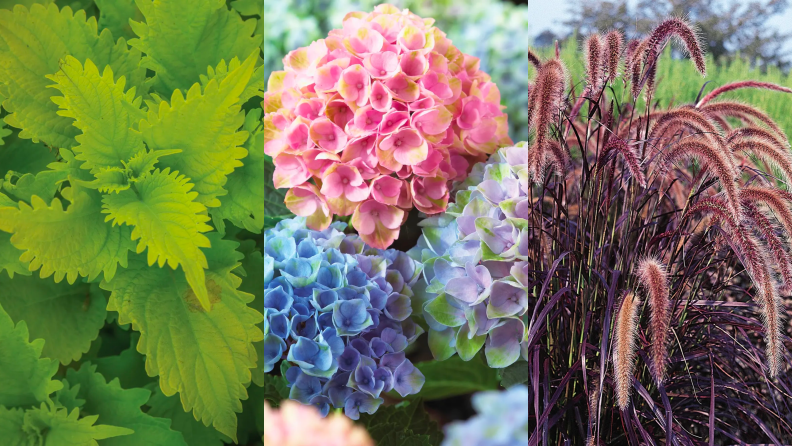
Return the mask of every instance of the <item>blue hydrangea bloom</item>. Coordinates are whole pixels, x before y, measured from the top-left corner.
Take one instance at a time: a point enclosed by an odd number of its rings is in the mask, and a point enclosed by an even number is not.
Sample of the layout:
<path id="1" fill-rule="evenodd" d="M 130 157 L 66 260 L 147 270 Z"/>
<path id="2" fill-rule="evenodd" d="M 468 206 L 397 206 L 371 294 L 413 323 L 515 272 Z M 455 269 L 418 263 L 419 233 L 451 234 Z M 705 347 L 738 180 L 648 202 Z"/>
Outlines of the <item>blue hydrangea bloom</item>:
<path id="1" fill-rule="evenodd" d="M 457 187 L 456 200 L 444 213 L 422 220 L 423 233 L 417 246 L 409 251 L 409 255 L 426 266 L 423 275 L 425 288 L 414 287 L 422 303 L 423 315 L 429 327 L 429 344 L 435 359 L 443 360 L 457 353 L 464 360 L 471 360 L 483 347 L 489 366 L 496 368 L 507 367 L 522 357 L 527 359 L 526 328 L 528 304 L 528 209 L 527 148 L 523 142 L 515 146 L 501 149 L 486 162 L 475 165 L 466 181 Z"/>
<path id="2" fill-rule="evenodd" d="M 265 232 L 264 355 L 264 372 L 270 372 L 279 361 L 287 361 L 286 377 L 289 383 L 291 399 L 317 407 L 325 416 L 331 407 L 344 409 L 346 415 L 357 420 L 361 413 L 374 413 L 383 401 L 380 394 L 395 390 L 403 396 L 419 392 L 424 382 L 424 377 L 402 353 L 423 331 L 411 318 L 412 287 L 421 276 L 423 266 L 405 253 L 394 250 L 376 250 L 365 245 L 357 236 L 344 234 L 344 223 L 335 223 L 323 231 L 314 231 L 306 228 L 303 217 L 280 221 L 277 226 Z"/>
<path id="3" fill-rule="evenodd" d="M 529 400 L 528 389 L 522 384 L 501 392 L 497 391 L 479 392 L 472 397 L 472 403 L 478 414 L 465 422 L 457 422 L 447 425 L 445 429 L 446 437 L 441 446 L 522 446 L 528 443 Z"/>

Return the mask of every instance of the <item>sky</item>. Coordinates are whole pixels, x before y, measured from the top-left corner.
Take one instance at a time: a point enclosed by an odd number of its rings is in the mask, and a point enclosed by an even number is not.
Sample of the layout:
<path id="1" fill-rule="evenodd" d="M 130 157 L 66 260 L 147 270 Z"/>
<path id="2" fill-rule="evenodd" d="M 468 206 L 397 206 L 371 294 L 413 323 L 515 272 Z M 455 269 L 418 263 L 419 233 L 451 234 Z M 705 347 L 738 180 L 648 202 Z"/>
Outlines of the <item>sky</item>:
<path id="1" fill-rule="evenodd" d="M 562 22 L 568 18 L 567 12 L 572 0 L 528 0 L 529 17 L 533 20 L 529 24 L 531 35 L 535 36 L 546 29 L 549 29 L 557 33 L 563 30 Z M 774 27 L 783 32 L 792 32 L 792 4 L 783 15 L 777 16 L 768 22 L 768 26 Z M 792 39 L 786 44 L 786 49 L 792 59 Z"/>

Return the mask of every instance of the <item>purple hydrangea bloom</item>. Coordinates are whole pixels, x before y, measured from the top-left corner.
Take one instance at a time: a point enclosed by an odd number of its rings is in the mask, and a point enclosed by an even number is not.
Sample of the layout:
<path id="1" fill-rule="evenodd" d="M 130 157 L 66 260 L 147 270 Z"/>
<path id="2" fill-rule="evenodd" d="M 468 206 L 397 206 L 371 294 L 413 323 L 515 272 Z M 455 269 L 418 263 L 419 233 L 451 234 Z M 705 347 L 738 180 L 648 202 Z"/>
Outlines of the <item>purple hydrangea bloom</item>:
<path id="1" fill-rule="evenodd" d="M 316 406 L 324 416 L 332 407 L 343 408 L 349 418 L 357 419 L 361 413 L 374 413 L 383 401 L 379 395 L 394 389 L 405 395 L 418 393 L 425 378 L 404 355 L 403 350 L 424 331 L 411 318 L 411 287 L 421 278 L 423 265 L 403 253 L 393 250 L 379 250 L 368 247 L 356 236 L 344 235 L 344 224 L 336 223 L 324 231 L 308 230 L 302 217 L 283 221 L 265 233 L 264 352 L 264 372 L 271 372 L 282 360 L 290 390 L 290 398 L 303 404 Z"/>
<path id="2" fill-rule="evenodd" d="M 429 344 L 435 358 L 441 361 L 457 353 L 464 360 L 471 360 L 483 347 L 489 366 L 497 368 L 509 366 L 527 353 L 523 346 L 529 301 L 527 278 L 528 187 L 526 170 L 527 148 L 521 142 L 517 146 L 500 149 L 486 162 L 475 165 L 468 178 L 457 187 L 456 200 L 444 213 L 422 220 L 423 234 L 418 243 L 408 254 L 425 265 L 423 276 L 426 289 L 415 297 L 422 300 L 423 315 L 429 327 Z"/>

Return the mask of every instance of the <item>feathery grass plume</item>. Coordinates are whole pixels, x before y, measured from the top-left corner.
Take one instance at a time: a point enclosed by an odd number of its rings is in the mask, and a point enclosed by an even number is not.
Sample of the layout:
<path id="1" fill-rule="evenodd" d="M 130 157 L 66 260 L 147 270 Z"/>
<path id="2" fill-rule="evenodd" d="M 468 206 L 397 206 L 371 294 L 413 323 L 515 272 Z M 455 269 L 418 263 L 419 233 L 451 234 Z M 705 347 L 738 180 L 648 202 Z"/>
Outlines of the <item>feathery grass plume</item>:
<path id="1" fill-rule="evenodd" d="M 652 339 L 652 343 L 649 354 L 652 359 L 651 370 L 654 377 L 658 383 L 663 382 L 666 376 L 668 333 L 671 315 L 668 280 L 666 268 L 656 257 L 646 257 L 639 264 L 636 273 L 640 284 L 648 291 L 648 301 L 651 311 L 649 328 Z"/>
<path id="2" fill-rule="evenodd" d="M 675 38 L 685 49 L 692 60 L 697 70 L 702 76 L 706 76 L 706 65 L 702 48 L 699 41 L 699 37 L 694 27 L 682 18 L 676 17 L 670 17 L 659 24 L 652 32 L 648 39 L 645 58 L 644 60 L 647 65 L 651 65 L 655 64 L 663 45 L 671 38 Z"/>
<path id="3" fill-rule="evenodd" d="M 704 140 L 684 140 L 683 142 L 673 145 L 663 153 L 663 157 L 658 167 L 661 174 L 665 174 L 670 166 L 677 161 L 694 158 L 703 163 L 713 171 L 727 197 L 729 206 L 736 216 L 740 215 L 738 190 L 735 180 L 737 173 L 732 160 L 728 153 L 721 150 Z"/>
<path id="4" fill-rule="evenodd" d="M 785 244 L 778 235 L 775 226 L 761 211 L 758 206 L 749 201 L 742 201 L 745 217 L 753 223 L 753 227 L 765 241 L 772 259 L 777 267 L 781 277 L 783 286 L 782 291 L 786 293 L 792 291 L 792 256 L 786 251 Z"/>
<path id="5" fill-rule="evenodd" d="M 601 169 L 609 161 L 611 153 L 615 152 L 614 156 L 620 153 L 630 173 L 644 189 L 647 185 L 645 176 L 641 169 L 641 163 L 637 152 L 634 146 L 628 145 L 626 141 L 617 137 L 612 137 L 605 146 L 602 151 L 598 163 L 598 169 Z"/>
<path id="6" fill-rule="evenodd" d="M 792 211 L 790 208 L 790 203 L 785 200 L 780 190 L 774 188 L 770 188 L 757 186 L 752 186 L 741 189 L 739 192 L 741 202 L 757 203 L 757 202 L 766 204 L 773 212 L 783 227 L 788 236 L 792 236 Z"/>
<path id="7" fill-rule="evenodd" d="M 709 103 L 699 108 L 705 115 L 716 115 L 722 117 L 734 117 L 743 120 L 747 117 L 760 122 L 775 132 L 782 137 L 784 141 L 788 141 L 786 136 L 782 129 L 765 113 L 758 109 L 752 106 L 738 102 L 732 101 L 719 101 L 721 102 Z"/>
<path id="8" fill-rule="evenodd" d="M 621 410 L 626 410 L 629 404 L 632 387 L 632 380 L 635 363 L 635 353 L 637 340 L 638 312 L 641 302 L 638 296 L 633 292 L 626 292 L 622 300 L 615 322 L 615 342 L 613 356 L 615 391 L 618 405 Z"/>
<path id="9" fill-rule="evenodd" d="M 604 38 L 605 43 L 603 65 L 604 72 L 607 82 L 613 82 L 618 74 L 618 67 L 621 55 L 623 43 L 623 35 L 618 30 L 612 30 L 605 35 Z"/>
<path id="10" fill-rule="evenodd" d="M 723 201 L 716 197 L 710 197 L 699 201 L 688 209 L 684 217 L 701 212 L 713 214 L 722 222 L 726 224 L 729 243 L 734 246 L 756 289 L 755 300 L 759 303 L 765 332 L 767 365 L 770 376 L 775 377 L 780 370 L 783 345 L 781 338 L 781 305 L 777 290 L 770 271 L 765 253 L 755 239 L 743 225 L 737 220 Z"/>
<path id="11" fill-rule="evenodd" d="M 602 39 L 600 35 L 595 33 L 586 38 L 583 44 L 583 49 L 585 57 L 585 65 L 588 82 L 589 91 L 596 91 L 600 86 L 602 77 L 601 74 L 601 68 L 603 64 L 602 54 L 603 50 L 602 45 Z"/>
<path id="12" fill-rule="evenodd" d="M 632 51 L 630 51 L 628 47 L 627 70 L 631 76 L 630 80 L 631 84 L 631 93 L 634 98 L 638 97 L 642 88 L 641 82 L 642 64 L 645 59 L 645 55 L 648 44 L 648 39 L 644 39 L 634 44 L 631 41 Z"/>
<path id="13" fill-rule="evenodd" d="M 651 129 L 647 138 L 652 146 L 657 144 L 655 140 L 662 137 L 668 130 L 675 130 L 681 127 L 686 127 L 717 143 L 724 152 L 728 152 L 725 147 L 724 142 L 719 131 L 706 115 L 691 107 L 680 107 L 669 111 L 661 116 L 655 123 Z"/>
<path id="14" fill-rule="evenodd" d="M 540 59 L 529 47 L 528 52 L 528 61 L 538 70 L 540 69 L 542 64 Z"/>
<path id="15" fill-rule="evenodd" d="M 702 98 L 696 105 L 698 109 L 713 99 L 722 94 L 731 91 L 743 88 L 755 88 L 772 90 L 789 93 L 792 93 L 792 89 L 772 83 L 749 80 L 746 81 L 732 82 L 717 88 Z"/>
<path id="16" fill-rule="evenodd" d="M 778 168 L 786 182 L 792 182 L 792 156 L 788 149 L 780 148 L 775 144 L 769 144 L 763 141 L 755 140 L 745 140 L 730 145 L 731 150 L 735 153 L 741 152 L 753 154 L 758 157 L 763 161 Z"/>
<path id="17" fill-rule="evenodd" d="M 561 174 L 566 165 L 563 156 L 559 156 L 557 148 L 549 144 L 550 128 L 555 114 L 559 112 L 563 103 L 563 97 L 567 81 L 566 68 L 559 59 L 554 59 L 544 63 L 538 71 L 532 91 L 528 101 L 528 129 L 535 129 L 535 140 L 532 150 L 536 152 L 533 158 L 535 181 L 539 180 L 538 175 L 542 175 L 541 169 L 536 169 L 544 164 L 549 156 L 553 157 Z M 547 150 L 553 152 L 548 155 Z"/>

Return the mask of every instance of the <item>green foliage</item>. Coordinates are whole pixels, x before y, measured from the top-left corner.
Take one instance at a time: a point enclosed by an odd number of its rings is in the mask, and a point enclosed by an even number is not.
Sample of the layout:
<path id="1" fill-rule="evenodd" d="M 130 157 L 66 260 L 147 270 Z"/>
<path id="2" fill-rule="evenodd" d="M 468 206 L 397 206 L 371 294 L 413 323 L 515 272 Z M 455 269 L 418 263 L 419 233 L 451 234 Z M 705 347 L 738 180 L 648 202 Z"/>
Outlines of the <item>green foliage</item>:
<path id="1" fill-rule="evenodd" d="M 394 406 L 381 407 L 374 415 L 363 414 L 358 422 L 365 426 L 377 446 L 430 446 L 439 445 L 442 439 L 442 435 L 438 429 L 436 423 L 430 420 L 428 414 L 424 411 L 422 403 L 420 399 L 409 402 L 404 402 Z"/>
<path id="2" fill-rule="evenodd" d="M 480 391 L 497 389 L 499 382 L 496 369 L 489 368 L 480 355 L 476 355 L 471 361 L 463 361 L 458 355 L 442 361 L 429 361 L 417 363 L 416 367 L 424 374 L 426 381 L 416 397 L 426 400 L 433 400 L 442 399 L 458 395 L 462 395 Z"/>
<path id="3" fill-rule="evenodd" d="M 0 1 L 0 353 L 0 444 L 217 445 L 260 436 L 261 427 L 249 422 L 262 414 L 255 404 L 264 383 L 260 376 L 252 383 L 262 344 L 262 315 L 253 298 L 263 290 L 262 246 L 247 239 L 260 239 L 270 210 L 263 202 L 265 188 L 272 185 L 265 173 L 260 100 L 265 90 L 259 20 L 253 3 L 173 0 Z M 279 206 L 275 215 L 289 214 Z"/>

